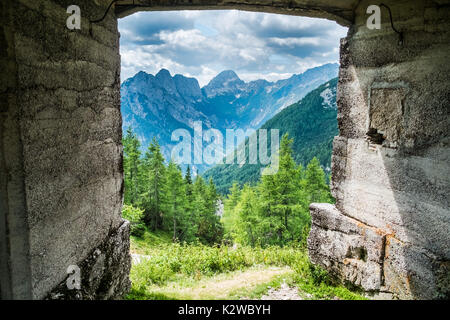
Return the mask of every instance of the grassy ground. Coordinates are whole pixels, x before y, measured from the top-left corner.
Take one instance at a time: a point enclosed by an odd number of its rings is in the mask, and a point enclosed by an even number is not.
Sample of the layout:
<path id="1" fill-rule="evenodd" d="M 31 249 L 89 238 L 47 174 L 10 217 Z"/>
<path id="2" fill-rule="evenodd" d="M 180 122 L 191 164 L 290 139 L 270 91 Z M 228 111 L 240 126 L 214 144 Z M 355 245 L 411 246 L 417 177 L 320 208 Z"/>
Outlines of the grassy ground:
<path id="1" fill-rule="evenodd" d="M 238 299 L 244 296 L 256 298 L 258 297 L 257 291 L 265 288 L 276 279 L 286 278 L 293 273 L 289 268 L 271 267 L 256 267 L 247 269 L 244 271 L 238 271 L 222 273 L 209 277 L 203 277 L 198 280 L 191 278 L 183 278 L 171 281 L 161 286 L 155 285 L 151 285 L 147 287 L 147 291 L 157 296 L 169 299 L 192 300 L 202 300 L 206 299 L 210 300 L 221 299 Z"/>
<path id="2" fill-rule="evenodd" d="M 332 299 L 336 297 L 343 299 L 362 299 L 363 297 L 341 286 L 334 286 L 324 271 L 310 264 L 305 250 L 300 248 L 281 248 L 277 247 L 259 248 L 238 247 L 234 249 L 226 246 L 218 247 L 211 247 L 198 244 L 192 245 L 183 245 L 171 243 L 170 235 L 163 233 L 151 233 L 147 231 L 142 238 L 131 237 L 131 252 L 148 256 L 132 268 L 131 272 L 132 288 L 126 299 L 149 299 L 153 300 L 176 299 L 224 299 L 257 298 L 266 293 L 269 287 L 276 288 L 284 282 L 299 289 L 299 295 L 308 299 Z"/>

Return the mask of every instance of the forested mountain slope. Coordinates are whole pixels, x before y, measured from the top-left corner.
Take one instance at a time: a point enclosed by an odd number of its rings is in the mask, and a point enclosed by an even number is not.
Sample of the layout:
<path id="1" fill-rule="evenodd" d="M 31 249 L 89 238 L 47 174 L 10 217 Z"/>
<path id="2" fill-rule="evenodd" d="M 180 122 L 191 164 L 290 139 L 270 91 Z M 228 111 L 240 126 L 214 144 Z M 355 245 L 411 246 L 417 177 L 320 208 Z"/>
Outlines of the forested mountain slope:
<path id="1" fill-rule="evenodd" d="M 263 125 L 261 129 L 280 129 L 280 137 L 286 133 L 295 140 L 292 146 L 293 152 L 293 156 L 296 162 L 304 166 L 314 157 L 318 158 L 322 167 L 328 172 L 330 171 L 332 146 L 333 137 L 338 135 L 336 98 L 337 78 L 335 78 L 312 91 L 308 94 L 300 101 L 284 109 Z M 227 193 L 234 180 L 241 185 L 248 183 L 254 183 L 259 181 L 261 165 L 250 165 L 247 160 L 245 165 L 231 164 L 218 165 L 206 171 L 203 175 L 206 179 L 212 178 L 216 185 L 219 192 L 223 193 Z M 270 147 L 270 137 L 268 141 Z"/>

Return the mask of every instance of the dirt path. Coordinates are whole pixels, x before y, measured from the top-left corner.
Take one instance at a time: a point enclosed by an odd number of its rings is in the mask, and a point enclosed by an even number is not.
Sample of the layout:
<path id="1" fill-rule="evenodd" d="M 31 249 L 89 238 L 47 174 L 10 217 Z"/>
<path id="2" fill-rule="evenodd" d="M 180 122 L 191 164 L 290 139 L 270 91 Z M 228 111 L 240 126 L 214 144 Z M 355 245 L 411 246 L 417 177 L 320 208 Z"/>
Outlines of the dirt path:
<path id="1" fill-rule="evenodd" d="M 160 293 L 169 296 L 175 296 L 180 299 L 192 299 L 196 300 L 211 299 L 229 299 L 230 296 L 237 295 L 241 292 L 248 292 L 262 284 L 268 283 L 278 276 L 291 273 L 293 271 L 289 268 L 270 267 L 272 268 L 260 269 L 254 269 L 228 274 L 223 274 L 207 279 L 201 281 L 190 287 L 181 287 L 175 284 L 171 287 L 170 285 L 151 291 Z"/>
<path id="2" fill-rule="evenodd" d="M 199 300 L 200 299 L 225 299 L 230 297 L 234 293 L 246 290 L 248 292 L 262 284 L 268 283 L 278 276 L 290 273 L 292 269 L 288 268 L 271 267 L 264 269 L 251 269 L 244 271 L 236 272 L 229 274 L 223 274 L 201 281 L 190 287 L 180 287 L 177 283 L 169 284 L 160 288 L 156 288 L 151 291 L 170 296 L 175 296 L 179 298 Z M 280 287 L 276 289 L 269 287 L 267 293 L 262 296 L 260 300 L 304 300 L 299 294 L 297 287 L 289 287 L 286 283 L 282 283 Z M 150 258 L 150 256 L 132 253 L 132 261 L 133 265 L 138 264 L 145 260 Z M 240 299 L 249 299 L 245 296 Z"/>

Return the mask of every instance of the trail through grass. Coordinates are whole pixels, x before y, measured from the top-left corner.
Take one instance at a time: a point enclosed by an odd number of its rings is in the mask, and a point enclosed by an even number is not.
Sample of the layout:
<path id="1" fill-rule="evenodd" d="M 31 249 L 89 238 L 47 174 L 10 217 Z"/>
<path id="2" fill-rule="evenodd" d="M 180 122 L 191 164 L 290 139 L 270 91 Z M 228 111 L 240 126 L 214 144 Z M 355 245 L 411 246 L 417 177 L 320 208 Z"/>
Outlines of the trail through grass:
<path id="1" fill-rule="evenodd" d="M 288 277 L 292 272 L 291 268 L 270 267 L 266 268 L 251 268 L 244 271 L 237 271 L 229 273 L 222 273 L 212 277 L 204 278 L 198 281 L 176 281 L 170 282 L 160 288 L 159 286 L 149 287 L 150 291 L 157 295 L 164 296 L 168 298 L 188 300 L 212 300 L 219 299 L 223 300 L 230 299 L 238 299 L 245 296 L 257 297 L 255 291 L 261 286 L 266 286 L 273 281 L 282 277 Z"/>
<path id="2" fill-rule="evenodd" d="M 258 248 L 242 247 L 232 248 L 227 246 L 213 247 L 196 244 L 184 245 L 170 242 L 170 237 L 162 234 L 153 234 L 147 231 L 142 238 L 132 237 L 131 248 L 132 253 L 136 254 L 145 255 L 145 259 L 140 259 L 138 264 L 133 265 L 130 276 L 132 281 L 132 289 L 126 299 L 199 299 L 222 299 L 259 298 L 268 291 L 269 287 L 274 288 L 278 287 L 283 283 L 287 283 L 290 287 L 298 288 L 301 296 L 310 299 L 332 299 L 336 297 L 343 299 L 362 299 L 362 296 L 343 287 L 333 285 L 326 272 L 310 264 L 305 248 L 286 247 L 282 248 L 278 247 Z"/>

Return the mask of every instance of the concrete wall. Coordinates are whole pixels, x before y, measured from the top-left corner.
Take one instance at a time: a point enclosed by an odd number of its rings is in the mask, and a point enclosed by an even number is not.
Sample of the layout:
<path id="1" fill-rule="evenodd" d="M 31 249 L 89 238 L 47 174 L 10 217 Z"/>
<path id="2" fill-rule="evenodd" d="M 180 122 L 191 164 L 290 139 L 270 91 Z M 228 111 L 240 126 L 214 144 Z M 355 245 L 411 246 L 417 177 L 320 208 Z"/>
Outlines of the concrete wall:
<path id="1" fill-rule="evenodd" d="M 215 10 L 234 9 L 247 11 L 262 12 L 310 17 L 323 18 L 333 20 L 343 25 L 347 26 L 351 25 L 354 19 L 354 10 L 359 0 L 180 0 L 176 1 L 170 0 L 125 0 L 118 2 L 115 6 L 115 12 L 118 17 L 123 17 L 139 11 L 184 10 Z"/>
<path id="2" fill-rule="evenodd" d="M 1 2 L 8 10 L 1 10 L 3 19 L 11 24 L 2 25 L 1 58 L 13 61 L 1 65 L 9 68 L 1 83 L 2 105 L 2 155 L 1 159 L 2 215 L 3 228 L 7 229 L 2 240 L 2 266 L 10 264 L 9 276 L 4 278 L 9 287 L 2 287 L 2 297 L 43 299 L 60 283 L 64 283 L 69 265 L 83 265 L 95 255 L 96 268 L 86 267 L 81 270 L 83 279 L 82 288 L 77 298 L 116 297 L 126 290 L 129 284 L 128 224 L 121 219 L 122 193 L 123 188 L 120 101 L 120 60 L 117 21 L 112 14 L 102 23 L 89 28 L 88 17 L 84 16 L 81 30 L 70 31 L 66 26 L 67 8 L 73 1 L 47 1 L 22 0 Z M 101 17 L 110 1 L 86 1 L 77 1 L 83 12 Z M 59 289 L 51 296 L 63 298 L 64 291 Z M 123 252 L 116 252 L 109 246 L 110 242 Z M 9 102 L 4 104 L 5 94 Z M 7 47 L 2 46 L 6 39 Z"/>
<path id="3" fill-rule="evenodd" d="M 11 1 L 3 1 L 0 5 L 0 19 L 1 23 L 0 32 L 0 75 L 0 194 L 0 275 L 2 298 L 31 298 L 31 283 L 29 249 L 29 232 L 27 223 L 23 163 L 22 144 L 20 134 L 20 111 L 18 106 L 17 89 L 17 69 L 14 42 L 13 6 Z"/>
<path id="4" fill-rule="evenodd" d="M 309 239 L 309 247 L 312 260 L 331 270 L 344 281 L 353 283 L 369 291 L 387 293 L 402 298 L 450 298 L 450 159 L 449 133 L 450 123 L 450 66 L 449 62 L 450 42 L 450 6 L 442 1 L 440 7 L 437 1 L 386 1 L 392 9 L 395 27 L 404 32 L 404 44 L 398 45 L 399 37 L 390 27 L 388 12 L 382 9 L 383 23 L 381 30 L 369 30 L 366 26 L 365 10 L 372 1 L 361 1 L 355 11 L 357 20 L 341 44 L 341 65 L 338 89 L 338 117 L 340 136 L 335 138 L 332 165 L 332 190 L 337 205 L 311 205 L 313 225 Z M 385 140 L 380 143 L 375 132 L 382 135 Z M 370 128 L 374 134 L 367 134 Z"/>

